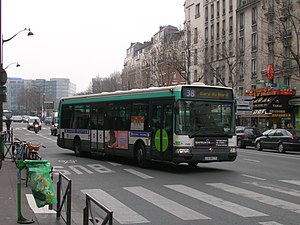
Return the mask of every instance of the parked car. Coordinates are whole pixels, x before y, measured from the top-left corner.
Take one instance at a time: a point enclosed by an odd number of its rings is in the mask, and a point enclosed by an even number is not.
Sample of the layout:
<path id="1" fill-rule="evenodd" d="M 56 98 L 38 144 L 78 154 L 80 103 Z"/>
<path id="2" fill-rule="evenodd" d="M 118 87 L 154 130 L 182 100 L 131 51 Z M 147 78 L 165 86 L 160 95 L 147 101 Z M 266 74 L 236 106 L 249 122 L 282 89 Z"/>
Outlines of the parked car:
<path id="1" fill-rule="evenodd" d="M 245 148 L 248 146 L 255 146 L 255 139 L 260 136 L 261 136 L 261 133 L 258 128 L 254 127 L 241 126 L 237 126 L 236 128 L 237 142 L 237 146 L 240 148 Z"/>
<path id="2" fill-rule="evenodd" d="M 44 121 L 45 125 L 50 125 L 52 120 L 52 119 L 51 115 L 50 117 L 46 117 Z"/>
<path id="3" fill-rule="evenodd" d="M 18 123 L 23 122 L 23 120 L 22 116 L 12 116 L 12 121 L 15 122 L 20 122 Z"/>
<path id="4" fill-rule="evenodd" d="M 277 152 L 283 153 L 286 151 L 300 151 L 300 138 L 294 131 L 285 129 L 270 129 L 264 132 L 263 132 L 261 137 L 256 138 L 255 143 L 256 148 L 259 152 L 260 151 L 264 149 L 274 149 L 279 151 Z"/>
<path id="5" fill-rule="evenodd" d="M 34 116 L 30 116 L 28 119 L 27 125 L 27 129 L 29 130 L 34 129 L 34 128 L 33 124 L 36 119 L 39 124 L 39 130 L 41 130 L 41 122 L 39 117 Z"/>

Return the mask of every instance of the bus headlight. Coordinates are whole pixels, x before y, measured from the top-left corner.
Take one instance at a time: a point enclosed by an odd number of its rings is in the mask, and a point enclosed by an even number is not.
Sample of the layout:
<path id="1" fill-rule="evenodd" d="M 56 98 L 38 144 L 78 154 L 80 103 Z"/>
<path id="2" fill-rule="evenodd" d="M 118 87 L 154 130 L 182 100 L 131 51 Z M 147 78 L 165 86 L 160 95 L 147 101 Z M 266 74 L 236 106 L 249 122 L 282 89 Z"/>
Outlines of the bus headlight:
<path id="1" fill-rule="evenodd" d="M 187 148 L 178 148 L 180 149 L 176 149 L 175 152 L 175 153 L 180 154 L 190 154 L 190 150 Z"/>
<path id="2" fill-rule="evenodd" d="M 237 151 L 237 149 L 235 148 L 230 148 L 230 153 L 236 153 Z"/>

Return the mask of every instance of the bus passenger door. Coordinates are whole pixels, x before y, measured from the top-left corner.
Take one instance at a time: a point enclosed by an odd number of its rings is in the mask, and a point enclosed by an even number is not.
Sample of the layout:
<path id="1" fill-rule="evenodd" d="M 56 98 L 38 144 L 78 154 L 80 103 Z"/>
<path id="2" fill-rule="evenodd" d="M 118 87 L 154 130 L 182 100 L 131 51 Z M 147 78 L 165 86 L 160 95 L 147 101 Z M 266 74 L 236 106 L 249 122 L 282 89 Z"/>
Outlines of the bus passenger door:
<path id="1" fill-rule="evenodd" d="M 173 137 L 173 104 L 167 103 L 160 103 L 156 104 L 154 103 L 151 108 L 152 112 L 151 113 L 152 117 L 151 122 L 151 158 L 159 160 L 171 160 L 173 155 L 172 153 Z"/>
<path id="2" fill-rule="evenodd" d="M 102 152 L 104 149 L 104 132 L 103 128 L 104 118 L 104 109 L 98 106 L 93 106 L 91 110 L 90 129 L 91 139 L 90 137 L 91 143 L 91 151 L 96 153 L 98 152 Z"/>

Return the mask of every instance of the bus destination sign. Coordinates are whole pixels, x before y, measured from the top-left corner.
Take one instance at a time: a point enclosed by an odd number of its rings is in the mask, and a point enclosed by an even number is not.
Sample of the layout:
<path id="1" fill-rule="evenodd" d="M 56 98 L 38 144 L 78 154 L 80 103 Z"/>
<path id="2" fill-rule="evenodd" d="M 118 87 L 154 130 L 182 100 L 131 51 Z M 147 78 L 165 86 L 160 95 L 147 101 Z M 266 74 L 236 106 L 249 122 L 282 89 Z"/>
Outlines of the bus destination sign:
<path id="1" fill-rule="evenodd" d="M 228 89 L 217 88 L 207 87 L 182 87 L 182 97 L 185 98 L 193 98 L 212 99 L 231 100 L 233 99 L 233 94 L 232 90 Z"/>

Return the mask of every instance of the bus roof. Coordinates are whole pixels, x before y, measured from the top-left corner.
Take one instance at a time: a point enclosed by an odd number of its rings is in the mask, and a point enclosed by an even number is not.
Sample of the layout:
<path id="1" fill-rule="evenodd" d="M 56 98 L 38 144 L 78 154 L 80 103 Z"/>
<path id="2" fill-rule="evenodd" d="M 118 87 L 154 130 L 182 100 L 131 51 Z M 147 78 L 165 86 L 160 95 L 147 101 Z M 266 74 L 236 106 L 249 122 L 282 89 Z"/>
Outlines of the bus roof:
<path id="1" fill-rule="evenodd" d="M 210 86 L 203 83 L 195 83 L 191 85 L 182 85 L 170 86 L 158 87 L 154 87 L 139 89 L 134 89 L 122 91 L 107 92 L 103 92 L 94 94 L 79 95 L 75 96 L 61 98 L 60 102 L 63 104 L 70 104 L 81 103 L 85 102 L 85 103 L 97 101 L 121 100 L 140 99 L 146 98 L 169 97 L 174 97 L 181 98 L 181 93 L 182 87 L 208 87 L 215 88 L 233 90 L 229 87 L 217 86 Z"/>

